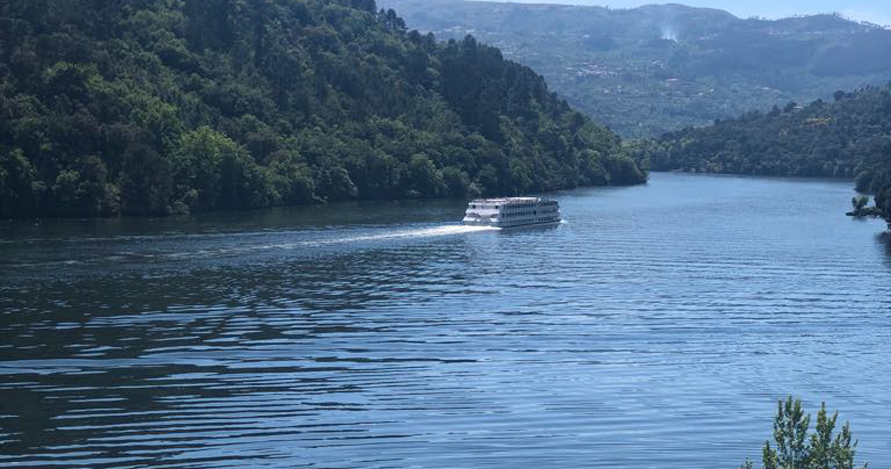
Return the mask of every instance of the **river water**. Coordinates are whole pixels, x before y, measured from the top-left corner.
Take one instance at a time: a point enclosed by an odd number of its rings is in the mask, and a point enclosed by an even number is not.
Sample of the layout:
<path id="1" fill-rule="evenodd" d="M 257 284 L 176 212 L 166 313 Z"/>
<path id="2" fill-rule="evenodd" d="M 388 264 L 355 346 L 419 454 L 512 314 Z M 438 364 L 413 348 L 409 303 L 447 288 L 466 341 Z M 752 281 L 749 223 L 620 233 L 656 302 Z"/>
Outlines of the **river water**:
<path id="1" fill-rule="evenodd" d="M 501 231 L 458 227 L 466 201 L 360 203 L 181 218 L 4 223 L 0 233 L 0 466 L 88 468 L 392 468 L 396 467 L 467 468 L 676 468 L 737 467 L 747 456 L 758 460 L 779 398 L 794 393 L 814 412 L 822 399 L 849 421 L 860 444 L 857 460 L 879 468 L 891 465 L 891 244 L 882 234 L 884 224 L 846 219 L 852 183 L 841 182 L 656 174 L 647 186 L 558 192 L 566 223 L 550 228 Z"/>

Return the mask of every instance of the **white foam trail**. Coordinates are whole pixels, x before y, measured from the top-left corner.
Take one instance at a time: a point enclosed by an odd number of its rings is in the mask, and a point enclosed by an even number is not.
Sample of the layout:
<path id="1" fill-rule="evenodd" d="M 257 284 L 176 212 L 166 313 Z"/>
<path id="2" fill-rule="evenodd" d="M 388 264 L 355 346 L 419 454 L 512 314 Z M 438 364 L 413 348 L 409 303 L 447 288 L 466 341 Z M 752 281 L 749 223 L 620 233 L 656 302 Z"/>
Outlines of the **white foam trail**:
<path id="1" fill-rule="evenodd" d="M 300 243 L 305 246 L 316 246 L 356 242 L 395 239 L 418 238 L 434 237 L 467 234 L 481 232 L 501 230 L 497 227 L 483 226 L 447 225 L 438 227 L 413 230 L 406 230 L 370 235 L 357 236 L 326 240 L 308 241 Z"/>
<path id="2" fill-rule="evenodd" d="M 269 250 L 289 250 L 310 247 L 317 247 L 358 242 L 400 239 L 410 239 L 449 236 L 501 230 L 500 227 L 452 225 L 447 225 L 430 228 L 392 231 L 375 234 L 328 239 L 297 242 L 254 245 L 244 245 L 236 247 L 162 254 L 158 257 L 178 259 L 197 257 L 206 258 L 221 255 L 227 255 Z"/>
<path id="3" fill-rule="evenodd" d="M 40 267 L 59 265 L 73 265 L 96 262 L 105 263 L 131 263 L 138 260 L 149 261 L 159 259 L 180 260 L 194 258 L 206 259 L 215 257 L 242 254 L 261 251 L 278 250 L 289 250 L 312 247 L 318 247 L 359 242 L 404 239 L 412 239 L 460 235 L 483 232 L 499 231 L 500 227 L 480 226 L 445 225 L 428 228 L 388 231 L 365 235 L 284 243 L 264 244 L 243 244 L 231 247 L 212 248 L 189 251 L 161 253 L 143 253 L 128 251 L 123 251 L 106 256 L 79 260 L 65 260 L 14 264 L 10 266 L 17 268 Z"/>

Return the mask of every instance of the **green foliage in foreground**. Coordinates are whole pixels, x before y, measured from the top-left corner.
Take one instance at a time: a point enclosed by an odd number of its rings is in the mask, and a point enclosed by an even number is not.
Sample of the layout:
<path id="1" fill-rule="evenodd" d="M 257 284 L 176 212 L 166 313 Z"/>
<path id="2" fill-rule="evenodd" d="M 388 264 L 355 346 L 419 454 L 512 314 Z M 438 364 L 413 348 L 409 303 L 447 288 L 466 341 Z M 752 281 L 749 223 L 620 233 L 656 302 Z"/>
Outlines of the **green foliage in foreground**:
<path id="1" fill-rule="evenodd" d="M 0 3 L 0 217 L 151 215 L 222 209 L 241 209 L 334 200 L 510 194 L 594 185 L 641 183 L 647 176 L 621 152 L 620 138 L 571 109 L 547 89 L 543 79 L 527 68 L 505 60 L 497 49 L 479 44 L 472 38 L 438 44 L 432 36 L 409 31 L 393 11 L 378 11 L 374 0 L 10 0 Z"/>
<path id="2" fill-rule="evenodd" d="M 804 413 L 800 400 L 790 397 L 783 401 L 779 401 L 777 414 L 774 421 L 773 435 L 775 446 L 771 445 L 770 441 L 766 442 L 762 452 L 763 469 L 854 469 L 854 460 L 857 443 L 853 438 L 847 421 L 838 433 L 834 433 L 838 416 L 837 412 L 829 416 L 824 402 L 817 416 L 814 433 L 808 435 L 811 416 Z M 753 463 L 747 459 L 740 469 L 753 469 Z"/>

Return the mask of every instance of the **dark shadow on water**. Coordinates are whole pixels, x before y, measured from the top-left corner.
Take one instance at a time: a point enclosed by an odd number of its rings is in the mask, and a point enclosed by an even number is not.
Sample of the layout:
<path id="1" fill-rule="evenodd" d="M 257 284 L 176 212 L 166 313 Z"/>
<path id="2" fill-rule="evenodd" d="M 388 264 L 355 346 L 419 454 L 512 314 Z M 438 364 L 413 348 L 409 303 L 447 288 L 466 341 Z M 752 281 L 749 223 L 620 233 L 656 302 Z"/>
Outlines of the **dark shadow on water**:
<path id="1" fill-rule="evenodd" d="M 885 255 L 885 262 L 888 267 L 891 267 L 891 231 L 886 231 L 876 236 L 877 242 L 883 247 L 883 251 Z"/>
<path id="2" fill-rule="evenodd" d="M 653 174 L 665 177 L 678 176 L 696 178 L 718 178 L 763 181 L 769 181 L 799 183 L 827 183 L 850 184 L 854 183 L 853 179 L 843 178 L 837 178 L 814 176 L 787 176 L 764 174 L 759 175 L 749 174 L 715 173 L 702 173 L 679 171 L 656 171 L 650 170 L 651 178 Z"/>
<path id="3" fill-rule="evenodd" d="M 501 229 L 498 233 L 501 235 L 510 235 L 527 234 L 533 232 L 541 233 L 542 232 L 554 231 L 560 228 L 564 222 L 559 223 L 555 223 L 540 225 L 535 225 L 521 226 Z"/>
<path id="4" fill-rule="evenodd" d="M 447 221 L 461 221 L 467 201 L 460 199 L 420 200 L 335 202 L 324 205 L 292 206 L 242 211 L 223 211 L 164 217 L 125 217 L 117 218 L 67 219 L 0 220 L 0 240 L 44 238 L 138 236 L 166 234 L 196 234 L 269 231 L 341 226 L 428 223 Z"/>

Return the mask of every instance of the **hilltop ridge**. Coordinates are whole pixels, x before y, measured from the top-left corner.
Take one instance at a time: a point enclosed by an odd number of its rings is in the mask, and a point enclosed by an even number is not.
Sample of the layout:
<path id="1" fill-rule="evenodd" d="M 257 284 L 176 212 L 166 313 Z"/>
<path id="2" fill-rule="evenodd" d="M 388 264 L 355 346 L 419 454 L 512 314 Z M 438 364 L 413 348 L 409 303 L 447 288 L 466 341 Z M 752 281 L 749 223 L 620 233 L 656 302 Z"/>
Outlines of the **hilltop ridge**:
<path id="1" fill-rule="evenodd" d="M 440 0 L 382 0 L 382 4 L 400 11 L 409 26 L 445 37 L 459 38 L 469 34 L 502 49 L 507 57 L 530 66 L 547 79 L 553 90 L 566 97 L 571 104 L 626 137 L 651 137 L 690 126 L 702 126 L 755 109 L 765 109 L 791 101 L 804 102 L 830 98 L 836 90 L 850 90 L 885 83 L 891 76 L 891 30 L 830 14 L 773 20 L 739 18 L 723 10 L 690 7 L 679 4 L 651 5 L 630 9 L 613 9 L 602 7 Z"/>

